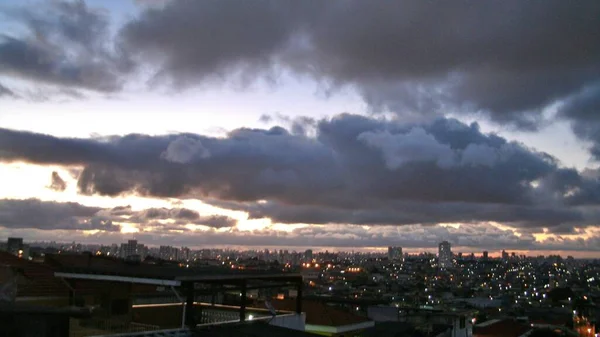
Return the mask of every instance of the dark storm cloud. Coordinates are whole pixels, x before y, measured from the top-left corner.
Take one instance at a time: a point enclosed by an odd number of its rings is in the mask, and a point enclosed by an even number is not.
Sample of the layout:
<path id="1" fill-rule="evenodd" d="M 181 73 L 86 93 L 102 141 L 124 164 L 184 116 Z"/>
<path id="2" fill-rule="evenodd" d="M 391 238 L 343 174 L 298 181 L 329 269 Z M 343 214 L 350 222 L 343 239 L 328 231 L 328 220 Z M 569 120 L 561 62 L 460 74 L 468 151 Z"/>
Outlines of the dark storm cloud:
<path id="1" fill-rule="evenodd" d="M 346 223 L 364 225 L 405 225 L 416 224 L 431 225 L 441 223 L 477 223 L 489 221 L 514 225 L 521 228 L 529 228 L 535 231 L 547 228 L 551 232 L 558 232 L 565 233 L 565 228 L 570 227 L 574 224 L 587 224 L 592 225 L 599 218 L 597 214 L 589 214 L 577 209 L 531 206 L 496 204 L 438 202 L 434 203 L 420 202 L 390 202 L 367 209 L 355 209 L 351 210 L 316 206 L 296 206 L 275 202 L 248 203 L 207 201 L 217 206 L 242 211 L 248 212 L 251 219 L 269 217 L 275 222 L 286 223 L 302 223 L 321 224 Z"/>
<path id="2" fill-rule="evenodd" d="M 115 223 L 129 223 L 137 225 L 141 230 L 148 229 L 154 231 L 189 230 L 184 225 L 193 224 L 207 226 L 213 228 L 219 228 L 234 227 L 237 223 L 235 219 L 220 215 L 200 215 L 197 211 L 186 209 L 170 209 L 152 208 L 133 212 L 130 206 L 121 206 L 110 209 L 106 209 L 98 207 L 90 207 L 71 202 L 67 203 L 44 201 L 37 199 L 0 199 L 0 227 L 15 229 L 64 230 L 89 230 L 114 231 L 119 232 L 121 227 Z"/>
<path id="3" fill-rule="evenodd" d="M 74 1 L 66 2 L 56 1 L 49 4 L 42 4 L 36 8 L 14 9 L 4 13 L 6 17 L 23 25 L 27 33 L 23 36 L 0 35 L 0 73 L 32 81 L 72 88 L 109 92 L 120 90 L 122 85 L 121 74 L 128 71 L 132 66 L 123 53 L 108 47 L 109 43 L 108 19 L 107 14 L 87 7 L 85 1 Z"/>
<path id="4" fill-rule="evenodd" d="M 577 136 L 592 143 L 590 151 L 595 160 L 600 160 L 600 79 L 593 84 L 587 87 L 565 100 L 559 109 L 559 113 L 564 117 L 572 120 L 573 130 Z"/>
<path id="5" fill-rule="evenodd" d="M 57 171 L 53 171 L 51 175 L 51 183 L 49 187 L 51 189 L 58 191 L 63 191 L 66 189 L 67 185 L 66 183 L 60 176 Z"/>
<path id="6" fill-rule="evenodd" d="M 402 113 L 415 112 L 429 114 L 453 108 L 469 112 L 478 111 L 487 112 L 496 121 L 513 123 L 520 127 L 535 128 L 541 120 L 540 110 L 556 101 L 570 96 L 600 79 L 600 4 L 596 1 L 581 1 L 574 5 L 560 0 L 542 1 L 461 1 L 454 3 L 414 1 L 392 2 L 382 0 L 370 1 L 264 1 L 258 2 L 236 1 L 183 1 L 169 2 L 161 9 L 149 9 L 122 29 L 122 36 L 128 47 L 139 54 L 140 59 L 160 63 L 158 75 L 180 86 L 191 86 L 203 81 L 237 78 L 253 78 L 257 75 L 271 74 L 281 68 L 312 77 L 332 87 L 354 85 L 372 107 Z"/>
<path id="7" fill-rule="evenodd" d="M 575 170 L 561 167 L 555 158 L 492 134 L 482 134 L 477 124 L 468 125 L 453 119 L 438 119 L 429 123 L 412 124 L 345 114 L 315 122 L 315 137 L 291 133 L 283 128 L 233 130 L 223 139 L 190 134 L 179 134 L 160 136 L 132 135 L 94 139 L 66 139 L 30 133 L 0 129 L 0 161 L 25 161 L 42 164 L 83 165 L 84 169 L 78 179 L 78 189 L 85 194 L 116 195 L 134 193 L 146 196 L 196 198 L 227 208 L 248 211 L 251 217 L 268 217 L 285 223 L 428 224 L 443 222 L 471 222 L 496 221 L 524 228 L 584 227 L 596 224 L 600 217 L 598 211 L 600 184 L 592 174 L 583 175 Z M 136 216 L 147 219 L 168 217 L 175 220 L 221 227 L 218 219 L 207 219 L 183 209 L 152 209 Z"/>
<path id="8" fill-rule="evenodd" d="M 225 216 L 219 215 L 201 215 L 196 211 L 184 208 L 174 208 L 170 209 L 166 208 L 150 208 L 138 212 L 134 212 L 129 208 L 129 217 L 126 221 L 143 225 L 157 223 L 156 220 L 173 220 L 175 225 L 183 225 L 188 224 L 201 225 L 214 228 L 223 228 L 236 226 L 237 222 L 235 219 Z M 121 208 L 116 208 L 114 214 L 123 215 L 128 210 Z"/>
<path id="9" fill-rule="evenodd" d="M 0 202 L 0 226 L 8 228 L 51 230 L 61 229 L 66 230 L 89 230 L 120 231 L 120 226 L 113 224 L 111 220 L 98 216 L 98 212 L 102 209 L 95 207 L 89 207 L 76 203 L 64 203 L 45 201 L 41 201 L 38 199 L 19 200 L 15 199 L 2 199 Z"/>

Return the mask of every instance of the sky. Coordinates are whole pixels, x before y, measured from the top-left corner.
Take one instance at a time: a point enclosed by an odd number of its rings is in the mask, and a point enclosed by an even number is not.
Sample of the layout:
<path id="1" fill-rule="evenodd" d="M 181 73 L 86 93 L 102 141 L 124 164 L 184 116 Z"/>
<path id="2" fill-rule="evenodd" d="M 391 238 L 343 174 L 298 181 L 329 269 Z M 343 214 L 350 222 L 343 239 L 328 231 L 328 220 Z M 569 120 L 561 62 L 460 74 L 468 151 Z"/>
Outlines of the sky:
<path id="1" fill-rule="evenodd" d="M 451 241 L 455 251 L 470 252 L 509 250 L 533 255 L 554 253 L 600 259 L 600 20 L 600 3 L 594 0 L 573 3 L 557 0 L 531 1 L 348 1 L 145 0 L 27 1 L 5 0 L 0 3 L 0 237 L 18 236 L 30 241 L 117 243 L 133 238 L 149 245 L 211 247 L 372 251 L 400 245 L 408 252 L 434 251 L 441 240 Z"/>

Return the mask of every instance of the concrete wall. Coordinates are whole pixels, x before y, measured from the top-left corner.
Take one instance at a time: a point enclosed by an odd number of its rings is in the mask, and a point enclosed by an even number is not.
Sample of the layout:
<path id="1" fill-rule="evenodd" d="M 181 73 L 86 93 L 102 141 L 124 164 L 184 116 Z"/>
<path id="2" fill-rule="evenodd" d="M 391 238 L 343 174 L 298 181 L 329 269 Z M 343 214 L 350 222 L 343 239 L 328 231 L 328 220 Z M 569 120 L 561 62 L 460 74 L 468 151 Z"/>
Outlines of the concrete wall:
<path id="1" fill-rule="evenodd" d="M 300 331 L 305 331 L 305 313 L 301 313 L 300 315 L 296 314 L 293 314 L 277 316 L 270 320 L 270 324 L 273 325 Z"/>

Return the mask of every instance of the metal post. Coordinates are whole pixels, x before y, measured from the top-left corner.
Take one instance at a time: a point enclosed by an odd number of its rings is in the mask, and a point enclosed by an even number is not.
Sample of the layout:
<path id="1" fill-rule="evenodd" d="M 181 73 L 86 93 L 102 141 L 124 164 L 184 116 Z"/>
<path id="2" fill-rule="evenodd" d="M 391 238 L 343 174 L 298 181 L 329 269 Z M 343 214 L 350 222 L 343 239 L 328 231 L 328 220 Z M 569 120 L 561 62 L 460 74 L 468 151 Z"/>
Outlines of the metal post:
<path id="1" fill-rule="evenodd" d="M 190 328 L 195 328 L 196 324 L 194 314 L 194 283 L 190 282 L 183 285 L 186 292 L 185 319 L 185 324 Z"/>
<path id="2" fill-rule="evenodd" d="M 246 320 L 245 316 L 246 310 L 246 306 L 247 288 L 247 284 L 246 280 L 243 280 L 241 286 L 241 299 L 239 316 L 240 318 L 240 322 L 244 322 Z"/>
<path id="3" fill-rule="evenodd" d="M 296 308 L 296 312 L 297 314 L 301 314 L 302 312 L 302 307 L 303 287 L 303 282 L 301 278 L 297 283 L 297 289 Z"/>
<path id="4" fill-rule="evenodd" d="M 171 289 L 175 295 L 179 302 L 182 306 L 182 311 L 181 328 L 184 328 L 185 326 L 186 308 L 186 304 L 185 300 L 181 297 L 179 295 L 174 286 L 171 286 Z"/>

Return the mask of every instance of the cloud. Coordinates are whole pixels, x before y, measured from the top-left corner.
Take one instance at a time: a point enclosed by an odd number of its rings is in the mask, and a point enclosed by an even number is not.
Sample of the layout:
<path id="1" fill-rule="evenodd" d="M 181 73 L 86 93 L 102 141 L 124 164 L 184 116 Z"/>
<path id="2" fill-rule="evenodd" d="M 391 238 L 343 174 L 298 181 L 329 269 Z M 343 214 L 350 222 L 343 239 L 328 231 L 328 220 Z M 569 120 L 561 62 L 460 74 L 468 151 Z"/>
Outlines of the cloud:
<path id="1" fill-rule="evenodd" d="M 274 222 L 294 224 L 298 223 L 325 224 L 341 224 L 374 225 L 382 226 L 391 225 L 412 225 L 416 224 L 433 225 L 440 223 L 478 223 L 490 221 L 507 224 L 517 227 L 542 232 L 544 227 L 551 232 L 565 232 L 564 228 L 578 224 L 595 224 L 598 214 L 588 214 L 582 210 L 565 208 L 556 209 L 550 206 L 532 206 L 497 204 L 453 202 L 387 202 L 381 205 L 368 208 L 358 208 L 351 210 L 340 208 L 321 206 L 289 205 L 278 202 L 243 203 L 235 202 L 224 202 L 207 200 L 207 202 L 222 207 L 247 212 L 250 219 L 271 218 Z"/>
<path id="2" fill-rule="evenodd" d="M 122 219 L 121 221 L 133 223 L 140 225 L 144 227 L 148 225 L 153 226 L 161 226 L 166 225 L 158 220 L 173 220 L 166 226 L 177 225 L 185 225 L 189 224 L 206 226 L 213 228 L 222 228 L 233 227 L 237 224 L 237 220 L 227 216 L 219 215 L 201 215 L 196 211 L 184 208 L 151 208 L 140 211 L 132 211 L 131 208 L 117 207 L 110 211 L 110 215 L 122 216 L 127 214 L 128 219 Z"/>
<path id="3" fill-rule="evenodd" d="M 0 73 L 29 81 L 75 89 L 87 89 L 102 92 L 113 92 L 121 89 L 122 83 L 121 75 L 131 70 L 132 64 L 122 52 L 110 46 L 110 38 L 107 13 L 102 12 L 88 7 L 84 1 L 55 1 L 48 4 L 43 4 L 35 8 L 5 9 L 7 18 L 23 26 L 25 34 L 21 36 L 0 35 Z"/>
<path id="4" fill-rule="evenodd" d="M 11 90 L 5 86 L 1 83 L 0 84 L 0 97 L 17 97 L 17 95 Z"/>
<path id="5" fill-rule="evenodd" d="M 51 189 L 57 191 L 63 191 L 66 189 L 67 185 L 66 183 L 60 176 L 57 171 L 53 171 L 51 177 L 51 183 L 49 187 Z"/>
<path id="6" fill-rule="evenodd" d="M 49 201 L 42 201 L 38 199 L 0 199 L 0 227 L 14 230 L 21 229 L 35 229 L 47 231 L 60 230 L 80 231 L 85 230 L 97 230 L 109 232 L 120 232 L 122 223 L 133 224 L 142 231 L 163 232 L 189 230 L 186 226 L 190 224 L 206 226 L 214 229 L 233 227 L 237 224 L 237 220 L 223 215 L 200 215 L 197 211 L 181 208 L 168 209 L 164 208 L 153 208 L 133 211 L 131 206 L 120 206 L 112 208 L 89 207 L 78 203 L 70 202 L 65 203 Z"/>
<path id="7" fill-rule="evenodd" d="M 136 134 L 95 139 L 73 139 L 0 129 L 0 162 L 23 161 L 34 163 L 85 167 L 78 178 L 79 193 L 115 196 L 130 194 L 174 198 L 195 198 L 219 206 L 248 212 L 251 218 L 269 218 L 283 223 L 354 224 L 396 225 L 494 221 L 521 228 L 564 231 L 565 226 L 585 228 L 599 221 L 600 180 L 591 173 L 581 174 L 573 169 L 562 167 L 554 157 L 492 134 L 483 134 L 476 123 L 468 125 L 453 119 L 440 118 L 428 123 L 408 123 L 344 114 L 315 122 L 315 135 L 295 134 L 276 126 L 269 129 L 238 129 L 221 138 L 190 134 L 151 136 Z M 144 221 L 168 217 L 177 221 L 186 215 L 188 223 L 205 223 L 214 227 L 227 226 L 183 210 L 153 209 L 135 216 Z M 170 148 L 181 141 L 184 145 L 174 158 L 186 160 L 164 160 Z"/>
<path id="8" fill-rule="evenodd" d="M 162 153 L 161 157 L 166 160 L 171 162 L 184 164 L 189 162 L 196 158 L 200 159 L 209 157 L 210 155 L 209 151 L 203 146 L 199 140 L 183 136 L 172 141 L 168 146 L 166 150 Z"/>
<path id="9" fill-rule="evenodd" d="M 405 134 L 392 134 L 387 131 L 373 132 L 366 132 L 359 135 L 358 139 L 375 148 L 381 151 L 388 169 L 393 170 L 397 169 L 410 162 L 418 161 L 429 162 L 435 162 L 440 168 L 449 168 L 453 166 L 455 160 L 453 151 L 448 145 L 439 143 L 431 134 L 427 134 L 422 128 L 414 128 Z"/>
<path id="10" fill-rule="evenodd" d="M 594 159 L 600 160 L 600 80 L 595 83 L 584 88 L 580 91 L 572 95 L 562 103 L 558 109 L 559 115 L 572 120 L 573 130 L 577 136 L 592 143 L 590 151 Z"/>
<path id="11" fill-rule="evenodd" d="M 28 199 L 24 200 L 14 199 L 2 199 L 0 202 L 0 226 L 7 228 L 18 229 L 63 230 L 91 230 L 114 231 L 120 231 L 120 226 L 114 224 L 110 220 L 97 215 L 101 208 L 84 206 L 78 203 L 63 203 L 47 201 L 41 201 L 38 199 Z"/>
<path id="12" fill-rule="evenodd" d="M 261 79 L 277 82 L 279 74 L 285 73 L 295 77 L 312 79 L 329 94 L 345 88 L 352 88 L 362 97 L 372 112 L 394 112 L 405 120 L 428 120 L 451 113 L 488 118 L 501 125 L 531 131 L 539 129 L 552 120 L 565 119 L 572 122 L 574 131 L 581 139 L 593 142 L 591 152 L 595 159 L 600 159 L 600 120 L 598 116 L 600 89 L 600 49 L 598 45 L 600 4 L 593 0 L 586 0 L 574 6 L 559 0 L 522 2 L 517 0 L 452 4 L 444 4 L 416 1 L 393 3 L 383 0 L 365 2 L 360 0 L 319 2 L 265 1 L 250 4 L 243 1 L 184 1 L 165 2 L 163 7 L 147 9 L 123 27 L 120 33 L 125 49 L 130 50 L 140 64 L 151 64 L 157 71 L 151 82 L 171 85 L 179 89 L 225 82 L 246 85 Z M 299 128 L 291 133 L 304 133 L 303 124 L 296 124 Z M 557 105 L 560 111 L 556 116 L 550 113 Z"/>
<path id="13" fill-rule="evenodd" d="M 149 9 L 124 27 L 121 34 L 128 47 L 137 53 L 140 60 L 160 65 L 158 76 L 181 87 L 197 85 L 202 82 L 269 76 L 283 68 L 301 76 L 308 75 L 330 87 L 353 86 L 375 110 L 390 110 L 403 114 L 434 114 L 450 110 L 485 113 L 498 122 L 509 123 L 525 128 L 536 128 L 543 118 L 539 112 L 553 103 L 566 98 L 598 80 L 600 76 L 600 48 L 596 42 L 600 29 L 597 18 L 600 13 L 600 5 L 594 1 L 584 1 L 574 6 L 559 0 L 540 2 L 513 1 L 442 4 L 417 1 L 394 3 L 385 0 L 369 1 L 337 1 L 323 2 L 263 1 L 259 3 L 248 3 L 244 1 L 183 1 L 168 2 L 160 9 Z"/>
<path id="14" fill-rule="evenodd" d="M 600 4 L 593 0 L 583 0 L 575 6 L 559 0 L 525 2 L 517 0 L 452 4 L 442 4 L 419 1 L 390 2 L 385 0 L 365 1 L 262 1 L 258 3 L 237 0 L 205 1 L 140 1 L 139 14 L 112 33 L 108 13 L 88 6 L 84 1 L 56 1 L 33 8 L 4 10 L 4 16 L 21 27 L 23 34 L 0 37 L 0 73 L 18 78 L 80 91 L 116 92 L 141 77 L 133 70 L 140 69 L 152 73 L 149 83 L 156 85 L 170 85 L 175 89 L 234 82 L 243 86 L 265 79 L 275 83 L 283 72 L 297 78 L 310 78 L 330 94 L 347 87 L 354 89 L 374 112 L 394 111 L 405 120 L 430 120 L 448 113 L 486 116 L 498 123 L 527 130 L 538 129 L 551 119 L 568 119 L 579 138 L 593 142 L 592 154 L 600 159 L 599 121 L 597 117 L 600 76 L 600 48 L 598 44 Z M 309 120 L 297 120 L 290 129 L 293 134 L 304 134 L 315 125 Z M 558 106 L 558 115 L 549 117 L 548 112 Z M 478 157 L 479 164 L 488 163 L 491 158 Z M 39 95 L 38 100 L 47 100 L 50 93 Z M 7 96 L 7 91 L 0 88 L 0 95 Z"/>

